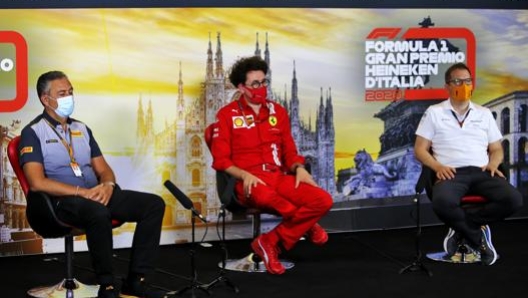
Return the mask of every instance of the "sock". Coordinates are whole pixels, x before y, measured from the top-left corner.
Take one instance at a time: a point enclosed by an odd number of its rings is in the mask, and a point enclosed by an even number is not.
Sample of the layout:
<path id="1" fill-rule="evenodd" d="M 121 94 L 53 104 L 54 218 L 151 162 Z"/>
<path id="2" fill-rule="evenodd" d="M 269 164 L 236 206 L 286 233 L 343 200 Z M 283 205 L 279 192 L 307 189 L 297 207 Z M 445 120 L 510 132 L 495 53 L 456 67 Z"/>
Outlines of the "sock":
<path id="1" fill-rule="evenodd" d="M 128 275 L 127 280 L 129 282 L 139 281 L 145 278 L 144 274 L 142 274 L 130 272 Z"/>
<path id="2" fill-rule="evenodd" d="M 99 292 L 108 291 L 114 291 L 115 289 L 113 285 L 111 284 L 101 284 L 99 290 Z"/>

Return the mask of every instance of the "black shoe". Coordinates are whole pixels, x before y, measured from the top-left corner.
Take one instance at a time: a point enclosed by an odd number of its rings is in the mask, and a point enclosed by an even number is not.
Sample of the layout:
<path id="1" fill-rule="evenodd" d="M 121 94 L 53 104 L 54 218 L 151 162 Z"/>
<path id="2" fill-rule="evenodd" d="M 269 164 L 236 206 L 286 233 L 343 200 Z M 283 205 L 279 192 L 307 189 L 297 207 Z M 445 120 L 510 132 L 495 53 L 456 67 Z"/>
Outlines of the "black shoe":
<path id="1" fill-rule="evenodd" d="M 121 293 L 120 298 L 130 298 L 134 297 L 141 298 L 164 298 L 168 297 L 166 292 L 148 287 L 146 283 L 144 277 L 139 277 L 132 280 L 128 279 L 124 282 L 121 289 Z"/>
<path id="2" fill-rule="evenodd" d="M 481 263 L 484 265 L 493 265 L 496 261 L 498 257 L 495 249 L 493 246 L 491 239 L 491 232 L 489 226 L 485 225 L 487 226 L 482 226 L 481 230 L 482 230 L 481 244 L 479 250 L 481 259 Z"/>
<path id="3" fill-rule="evenodd" d="M 457 232 L 451 228 L 450 227 L 448 233 L 446 236 L 443 243 L 444 250 L 449 257 L 451 257 L 456 254 L 459 248 L 463 243 L 463 239 L 461 235 Z"/>
<path id="4" fill-rule="evenodd" d="M 105 285 L 107 286 L 101 285 L 99 288 L 97 298 L 119 298 L 119 294 L 118 293 L 112 285 Z"/>

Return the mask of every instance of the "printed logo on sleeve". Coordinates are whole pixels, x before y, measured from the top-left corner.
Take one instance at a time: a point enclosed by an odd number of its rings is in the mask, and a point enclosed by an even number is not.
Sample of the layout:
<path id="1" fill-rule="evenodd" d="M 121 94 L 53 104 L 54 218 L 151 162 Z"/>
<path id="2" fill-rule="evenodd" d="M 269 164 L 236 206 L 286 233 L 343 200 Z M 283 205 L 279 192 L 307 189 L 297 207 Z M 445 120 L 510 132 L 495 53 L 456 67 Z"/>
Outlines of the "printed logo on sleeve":
<path id="1" fill-rule="evenodd" d="M 82 131 L 76 130 L 72 130 L 71 133 L 72 137 L 81 137 L 83 136 Z"/>
<path id="2" fill-rule="evenodd" d="M 32 153 L 33 152 L 33 148 L 32 146 L 29 146 L 22 148 L 20 152 L 20 156 L 21 155 L 28 153 Z"/>

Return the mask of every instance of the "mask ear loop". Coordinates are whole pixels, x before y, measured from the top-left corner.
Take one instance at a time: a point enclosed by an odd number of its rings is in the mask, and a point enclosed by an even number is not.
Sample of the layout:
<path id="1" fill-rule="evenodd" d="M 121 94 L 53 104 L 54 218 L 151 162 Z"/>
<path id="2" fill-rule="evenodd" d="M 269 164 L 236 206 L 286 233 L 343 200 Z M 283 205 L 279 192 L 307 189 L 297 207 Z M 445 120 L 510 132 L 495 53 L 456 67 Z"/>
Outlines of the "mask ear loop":
<path id="1" fill-rule="evenodd" d="M 252 93 L 242 84 L 238 85 L 242 87 L 238 87 L 243 89 L 243 91 L 240 91 L 240 98 L 246 97 L 245 100 L 248 101 L 248 99 L 247 98 L 248 96 L 251 100 L 252 96 Z M 253 102 L 251 101 L 249 101 L 249 102 Z"/>
<path id="2" fill-rule="evenodd" d="M 50 103 L 50 99 L 52 99 L 51 95 L 45 94 L 47 95 L 44 95 L 48 97 L 48 101 L 47 99 L 45 106 L 50 107 L 48 108 L 55 109 L 48 103 Z M 58 106 L 58 101 L 57 103 L 57 108 Z"/>

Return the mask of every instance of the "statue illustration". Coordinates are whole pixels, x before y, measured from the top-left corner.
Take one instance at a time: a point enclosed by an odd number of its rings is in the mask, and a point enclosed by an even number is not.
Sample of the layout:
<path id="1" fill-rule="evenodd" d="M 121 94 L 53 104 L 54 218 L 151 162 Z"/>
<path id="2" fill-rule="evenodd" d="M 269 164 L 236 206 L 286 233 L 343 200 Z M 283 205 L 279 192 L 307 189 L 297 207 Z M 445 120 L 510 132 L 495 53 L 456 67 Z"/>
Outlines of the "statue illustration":
<path id="1" fill-rule="evenodd" d="M 344 183 L 343 192 L 344 195 L 356 194 L 371 187 L 375 182 L 380 181 L 392 180 L 397 177 L 397 173 L 391 174 L 385 166 L 374 162 L 370 154 L 363 149 L 356 152 L 354 159 L 355 167 L 358 173 L 354 175 Z"/>

